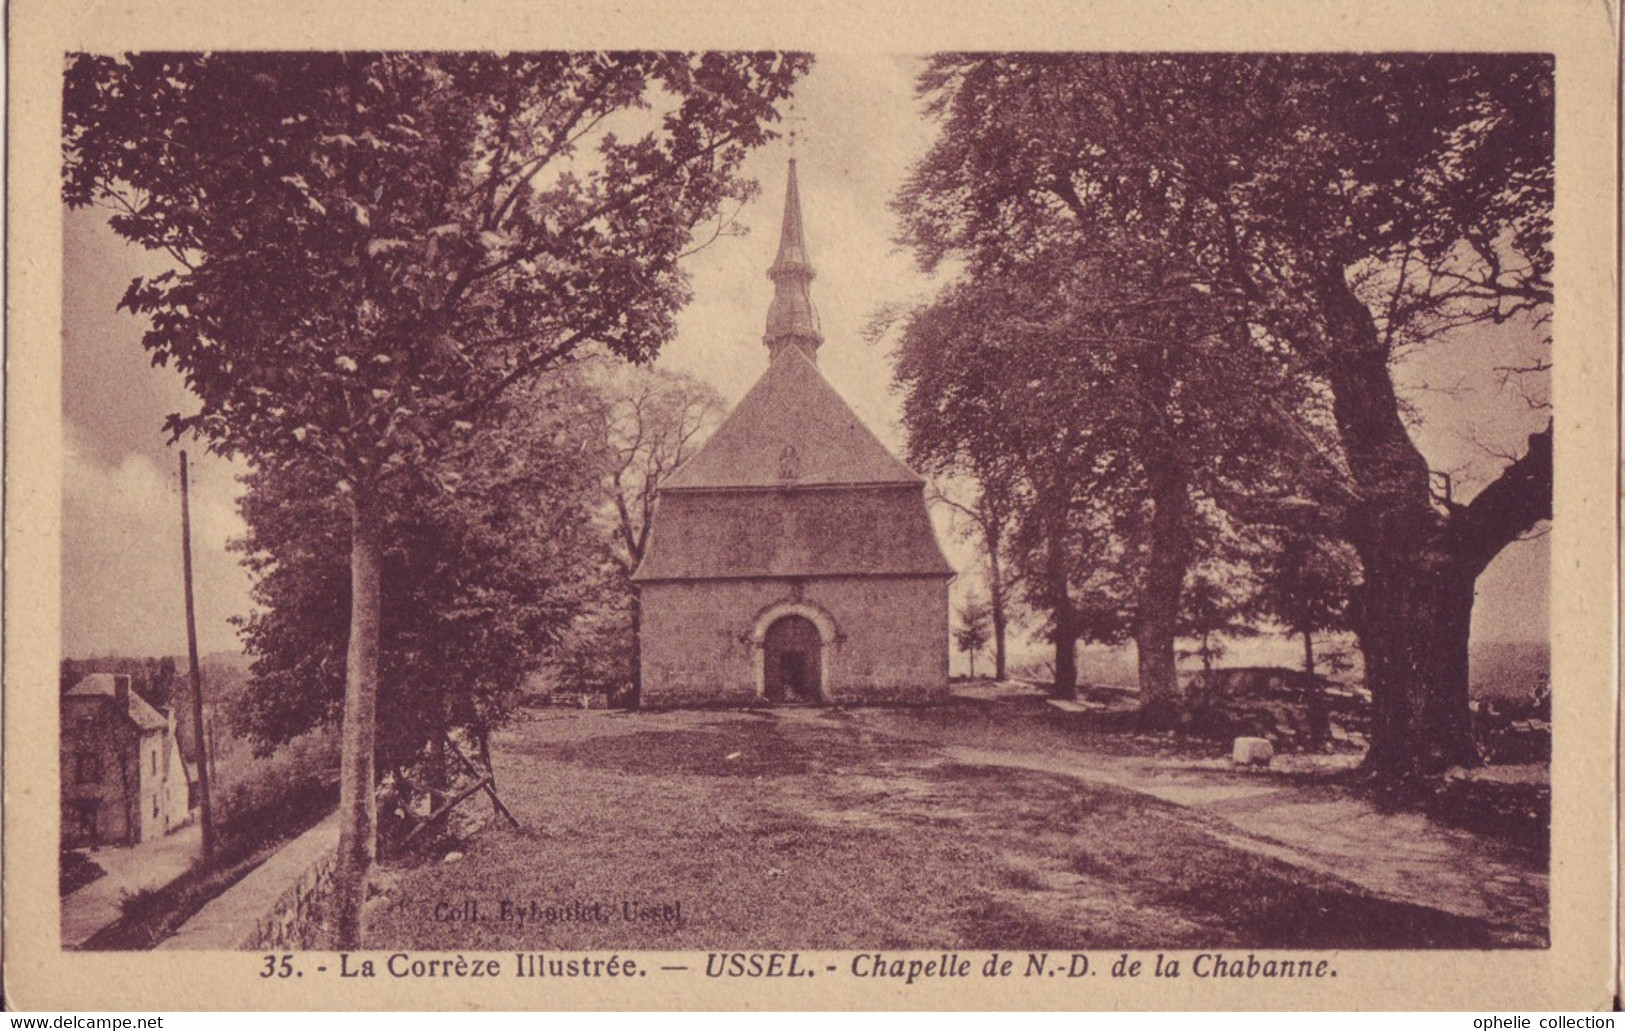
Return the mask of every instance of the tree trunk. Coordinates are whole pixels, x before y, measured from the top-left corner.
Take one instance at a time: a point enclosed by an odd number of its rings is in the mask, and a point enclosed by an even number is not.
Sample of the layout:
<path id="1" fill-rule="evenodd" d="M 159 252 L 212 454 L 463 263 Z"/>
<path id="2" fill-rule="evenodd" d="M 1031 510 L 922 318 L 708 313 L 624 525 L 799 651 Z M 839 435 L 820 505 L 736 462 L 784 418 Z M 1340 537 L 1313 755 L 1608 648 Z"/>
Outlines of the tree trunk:
<path id="1" fill-rule="evenodd" d="M 378 523 L 359 494 L 352 503 L 351 581 L 351 613 L 343 711 L 340 781 L 340 837 L 334 875 L 332 935 L 334 949 L 353 950 L 361 947 L 361 921 L 368 874 L 376 852 L 375 750 L 381 599 L 381 546 Z"/>
<path id="2" fill-rule="evenodd" d="M 1371 746 L 1364 763 L 1370 772 L 1387 782 L 1402 786 L 1453 767 L 1477 765 L 1480 759 L 1472 733 L 1468 697 L 1468 654 L 1475 574 L 1448 560 L 1432 570 L 1390 563 L 1368 575 L 1362 597 L 1359 636 L 1366 667 L 1367 686 L 1373 697 Z"/>
<path id="3" fill-rule="evenodd" d="M 1316 750 L 1323 750 L 1330 740 L 1330 722 L 1328 704 L 1324 689 L 1315 674 L 1315 661 L 1312 629 L 1305 627 L 1301 632 L 1303 636 L 1306 703 L 1310 747 Z"/>
<path id="4" fill-rule="evenodd" d="M 1178 722 L 1177 668 L 1174 636 L 1170 620 L 1142 617 L 1135 631 L 1138 676 L 1141 695 L 1141 725 L 1147 729 L 1172 729 Z"/>
<path id="5" fill-rule="evenodd" d="M 1186 482 L 1179 459 L 1166 450 L 1147 459 L 1147 470 L 1151 483 L 1153 510 L 1149 525 L 1149 545 L 1134 631 L 1138 664 L 1142 724 L 1149 729 L 1169 729 L 1177 724 L 1179 691 L 1176 652 L 1176 642 L 1181 593 L 1188 563 L 1188 541 L 1186 535 L 1186 514 L 1190 504 Z"/>
<path id="6" fill-rule="evenodd" d="M 1468 651 L 1474 588 L 1478 575 L 1505 546 L 1552 513 L 1551 428 L 1530 437 L 1528 451 L 1466 505 L 1446 501 L 1441 512 L 1432 499 L 1430 471 L 1403 424 L 1388 366 L 1388 355 L 1370 313 L 1338 272 L 1330 276 L 1323 300 L 1329 339 L 1324 350 L 1336 421 L 1359 500 L 1349 512 L 1348 536 L 1363 561 L 1364 579 L 1353 614 L 1373 701 L 1372 741 L 1365 768 L 1380 779 L 1398 786 L 1479 760 L 1468 705 Z"/>
<path id="7" fill-rule="evenodd" d="M 1074 700 L 1077 696 L 1077 673 L 1076 650 L 1078 635 L 1070 604 L 1062 603 L 1055 614 L 1054 642 L 1055 646 L 1055 673 L 1053 691 L 1055 697 Z"/>
<path id="8" fill-rule="evenodd" d="M 1076 645 L 1078 638 L 1077 620 L 1071 597 L 1065 551 L 1064 518 L 1054 518 L 1052 524 L 1048 544 L 1046 573 L 1048 577 L 1053 619 L 1053 639 L 1055 651 L 1053 694 L 1058 698 L 1075 699 L 1077 695 Z"/>
<path id="9" fill-rule="evenodd" d="M 989 553 L 989 589 L 995 664 L 995 680 L 1003 682 L 1007 676 L 1007 617 L 1002 565 L 998 552 L 998 542 L 990 537 L 988 541 Z"/>

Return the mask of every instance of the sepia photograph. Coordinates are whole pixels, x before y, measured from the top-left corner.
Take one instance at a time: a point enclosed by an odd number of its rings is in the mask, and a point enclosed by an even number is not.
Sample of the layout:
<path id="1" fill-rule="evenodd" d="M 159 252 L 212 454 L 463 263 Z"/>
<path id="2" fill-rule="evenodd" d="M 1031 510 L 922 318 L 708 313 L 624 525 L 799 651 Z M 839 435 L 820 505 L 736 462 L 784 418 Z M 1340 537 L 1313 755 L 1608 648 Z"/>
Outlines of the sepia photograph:
<path id="1" fill-rule="evenodd" d="M 59 59 L 60 364 L 50 396 L 61 439 L 54 598 L 56 703 L 31 687 L 32 726 L 54 733 L 54 793 L 27 802 L 56 827 L 54 937 L 60 958 L 242 954 L 246 980 L 811 981 L 894 988 L 979 977 L 1134 980 L 1332 991 L 1365 957 L 1470 954 L 1549 967 L 1554 943 L 1555 811 L 1585 786 L 1554 772 L 1555 756 L 1610 746 L 1559 712 L 1617 659 L 1567 681 L 1553 583 L 1571 436 L 1563 375 L 1613 376 L 1618 356 L 1566 344 L 1558 230 L 1561 63 L 1551 49 L 531 48 L 354 48 L 70 47 Z"/>

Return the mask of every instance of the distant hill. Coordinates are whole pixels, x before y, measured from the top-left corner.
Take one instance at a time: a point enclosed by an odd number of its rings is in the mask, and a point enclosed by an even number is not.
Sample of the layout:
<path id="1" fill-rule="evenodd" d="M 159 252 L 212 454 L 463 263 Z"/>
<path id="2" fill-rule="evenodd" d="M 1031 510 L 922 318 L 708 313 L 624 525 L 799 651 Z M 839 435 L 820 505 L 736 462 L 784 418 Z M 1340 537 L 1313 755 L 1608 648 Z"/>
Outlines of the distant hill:
<path id="1" fill-rule="evenodd" d="M 68 662 L 76 667 L 93 668 L 99 672 L 104 665 L 110 670 L 120 664 L 139 663 L 167 657 L 184 673 L 187 666 L 187 657 L 184 653 L 167 656 L 128 656 L 112 655 L 77 658 L 67 658 Z M 202 654 L 199 660 L 201 668 L 222 667 L 248 672 L 251 661 L 250 657 L 239 651 L 222 650 Z"/>
<path id="2" fill-rule="evenodd" d="M 200 656 L 199 662 L 201 668 L 222 667 L 246 674 L 249 670 L 252 659 L 241 651 L 215 651 Z M 184 658 L 181 663 L 184 667 Z"/>

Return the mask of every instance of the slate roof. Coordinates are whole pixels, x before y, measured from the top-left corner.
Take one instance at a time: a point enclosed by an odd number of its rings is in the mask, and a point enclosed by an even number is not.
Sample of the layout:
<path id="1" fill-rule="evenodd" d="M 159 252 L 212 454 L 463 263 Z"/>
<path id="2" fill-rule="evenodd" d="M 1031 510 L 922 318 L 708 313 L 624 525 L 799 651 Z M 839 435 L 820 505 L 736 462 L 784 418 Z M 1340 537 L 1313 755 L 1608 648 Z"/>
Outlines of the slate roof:
<path id="1" fill-rule="evenodd" d="M 166 718 L 132 689 L 127 692 L 126 716 L 141 730 L 145 732 L 166 730 L 168 725 Z M 92 673 L 83 677 L 65 693 L 69 697 L 104 697 L 110 700 L 116 700 L 116 675 L 105 673 Z"/>
<path id="2" fill-rule="evenodd" d="M 951 577 L 954 572 L 938 544 L 919 484 L 877 484 L 829 489 L 750 489 L 661 492 L 644 560 L 632 578 L 637 582 L 778 577 L 873 575 Z"/>
<path id="3" fill-rule="evenodd" d="M 816 576 L 953 576 L 953 571 L 940 548 L 924 501 L 924 480 L 895 457 L 858 417 L 817 369 L 814 358 L 822 341 L 808 287 L 813 275 L 802 231 L 794 162 L 790 164 L 780 251 L 769 273 L 776 285 L 767 325 L 768 368 L 708 441 L 659 490 L 643 560 L 633 577 L 634 582 Z"/>
<path id="4" fill-rule="evenodd" d="M 767 370 L 708 441 L 669 478 L 662 491 L 747 487 L 813 486 L 843 484 L 922 484 L 924 480 L 896 458 L 859 418 L 799 348 L 785 347 L 776 352 Z"/>

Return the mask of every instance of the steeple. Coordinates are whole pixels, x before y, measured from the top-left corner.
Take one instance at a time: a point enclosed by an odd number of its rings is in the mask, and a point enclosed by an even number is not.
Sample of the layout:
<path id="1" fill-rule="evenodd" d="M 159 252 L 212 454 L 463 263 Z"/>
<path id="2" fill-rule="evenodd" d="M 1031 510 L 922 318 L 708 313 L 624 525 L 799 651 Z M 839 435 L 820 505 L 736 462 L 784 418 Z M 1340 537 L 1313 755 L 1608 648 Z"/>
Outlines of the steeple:
<path id="1" fill-rule="evenodd" d="M 787 345 L 798 349 L 810 360 L 816 363 L 816 352 L 822 341 L 817 313 L 810 296 L 810 284 L 815 275 L 805 246 L 797 182 L 795 159 L 790 158 L 787 188 L 778 255 L 766 274 L 775 282 L 775 295 L 768 313 L 764 343 L 769 349 L 771 360 L 776 360 Z"/>

